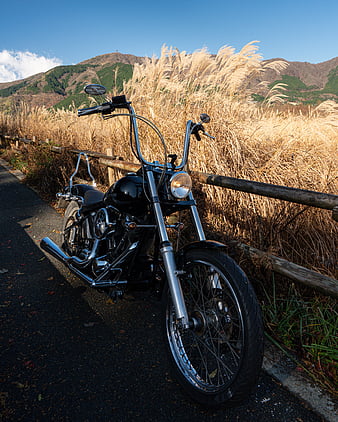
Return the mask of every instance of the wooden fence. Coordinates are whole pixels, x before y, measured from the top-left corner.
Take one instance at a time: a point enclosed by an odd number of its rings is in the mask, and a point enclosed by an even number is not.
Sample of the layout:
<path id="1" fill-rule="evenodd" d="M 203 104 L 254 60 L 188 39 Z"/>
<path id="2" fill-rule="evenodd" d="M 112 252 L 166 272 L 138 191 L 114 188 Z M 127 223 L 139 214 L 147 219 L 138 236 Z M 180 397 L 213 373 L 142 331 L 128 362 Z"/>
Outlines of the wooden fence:
<path id="1" fill-rule="evenodd" d="M 323 209 L 331 210 L 333 219 L 338 222 L 338 195 L 324 193 L 264 183 L 212 174 L 190 171 L 191 176 L 203 184 L 207 184 L 277 199 Z M 338 297 L 338 280 L 329 277 L 293 263 L 244 244 L 233 242 L 233 245 L 254 263 L 267 266 L 277 273 L 296 281 L 311 287 L 327 295 L 334 297 Z M 100 164 L 108 167 L 108 169 L 118 169 L 131 172 L 137 171 L 141 165 L 122 160 L 112 156 L 112 150 L 107 150 L 107 155 L 91 151 L 85 151 L 63 147 L 51 146 L 50 150 L 56 153 L 60 153 L 65 150 L 71 153 L 77 154 L 80 152 L 84 152 L 89 156 L 97 159 Z M 32 140 L 22 139 L 0 135 L 1 146 L 16 143 L 16 147 L 21 142 L 28 143 L 32 143 L 36 141 Z"/>

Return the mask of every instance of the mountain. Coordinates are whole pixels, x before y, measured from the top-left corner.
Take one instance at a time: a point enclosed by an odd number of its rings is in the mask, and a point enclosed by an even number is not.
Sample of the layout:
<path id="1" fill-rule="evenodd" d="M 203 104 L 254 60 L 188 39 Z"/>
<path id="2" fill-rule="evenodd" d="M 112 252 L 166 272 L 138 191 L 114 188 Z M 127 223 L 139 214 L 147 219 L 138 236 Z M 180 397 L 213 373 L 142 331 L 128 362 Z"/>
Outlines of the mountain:
<path id="1" fill-rule="evenodd" d="M 5 108 L 12 102 L 16 103 L 23 101 L 34 106 L 43 105 L 47 107 L 66 108 L 71 105 L 77 107 L 83 104 L 88 104 L 88 97 L 83 91 L 84 86 L 89 83 L 98 83 L 110 87 L 115 87 L 117 91 L 122 89 L 123 81 L 131 78 L 134 64 L 143 62 L 144 58 L 126 54 L 116 53 L 111 53 L 92 58 L 75 65 L 62 66 L 58 66 L 46 72 L 35 75 L 22 80 L 6 83 L 0 83 L 0 108 Z"/>
<path id="2" fill-rule="evenodd" d="M 282 59 L 278 59 L 266 60 L 265 63 L 277 60 L 281 60 L 285 61 L 289 65 L 286 69 L 286 74 L 298 78 L 305 84 L 309 86 L 315 86 L 320 89 L 324 88 L 324 87 L 328 80 L 328 76 L 330 71 L 338 66 L 338 57 L 332 59 L 318 64 L 314 64 L 307 62 L 289 62 Z M 271 81 L 276 79 L 278 75 L 273 71 L 269 71 L 268 77 Z"/>
<path id="3" fill-rule="evenodd" d="M 278 83 L 282 83 L 286 85 L 286 90 L 282 92 L 287 95 L 289 102 L 294 101 L 294 102 L 315 104 L 327 99 L 331 99 L 338 102 L 338 57 L 316 64 L 305 62 L 300 62 L 296 61 L 292 62 L 285 61 L 288 65 L 281 75 L 272 70 L 267 70 L 261 79 L 256 81 L 256 86 L 260 82 L 267 81 L 270 88 Z M 267 63 L 277 60 L 282 60 L 284 59 L 272 59 L 264 62 Z"/>
<path id="4" fill-rule="evenodd" d="M 0 83 L 0 108 L 5 109 L 11 104 L 23 101 L 34 106 L 43 105 L 47 107 L 66 108 L 72 105 L 78 107 L 88 103 L 88 96 L 83 93 L 83 87 L 88 83 L 99 83 L 117 91 L 121 90 L 124 81 L 129 80 L 132 75 L 134 63 L 143 63 L 146 58 L 116 52 L 102 55 L 86 60 L 75 65 L 61 66 L 56 67 L 44 73 L 38 74 L 22 80 L 6 83 Z M 270 88 L 279 83 L 286 84 L 286 89 L 282 92 L 287 95 L 289 102 L 316 104 L 326 99 L 332 99 L 338 102 L 338 57 L 316 64 L 304 62 L 289 62 L 287 67 L 280 75 L 272 70 L 268 70 L 251 85 L 255 101 L 262 101 L 267 92 L 267 88 L 261 88 L 263 82 Z M 269 62 L 283 59 L 272 59 L 264 62 Z"/>
<path id="5" fill-rule="evenodd" d="M 97 56 L 79 63 L 81 66 L 81 64 L 85 65 L 89 64 L 94 65 L 105 65 L 115 63 L 121 63 L 133 65 L 136 63 L 140 63 L 144 62 L 144 58 L 128 54 L 118 53 L 120 52 L 115 52 Z"/>

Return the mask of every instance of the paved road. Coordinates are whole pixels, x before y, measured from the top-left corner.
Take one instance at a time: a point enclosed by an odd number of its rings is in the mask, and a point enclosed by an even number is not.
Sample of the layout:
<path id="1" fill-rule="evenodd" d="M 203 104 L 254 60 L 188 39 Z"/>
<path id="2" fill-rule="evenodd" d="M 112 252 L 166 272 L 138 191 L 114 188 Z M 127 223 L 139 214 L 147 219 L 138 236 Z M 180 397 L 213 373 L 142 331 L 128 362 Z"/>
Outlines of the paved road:
<path id="1" fill-rule="evenodd" d="M 0 421 L 50 422 L 123 421 L 240 421 L 317 422 L 322 420 L 262 371 L 258 388 L 246 403 L 240 407 L 228 410 L 206 411 L 189 401 L 169 375 L 159 329 L 159 303 L 146 297 L 131 297 L 112 305 L 105 296 L 87 287 L 45 256 L 38 246 L 41 238 L 47 235 L 57 240 L 62 217 L 0 165 L 0 379 Z"/>

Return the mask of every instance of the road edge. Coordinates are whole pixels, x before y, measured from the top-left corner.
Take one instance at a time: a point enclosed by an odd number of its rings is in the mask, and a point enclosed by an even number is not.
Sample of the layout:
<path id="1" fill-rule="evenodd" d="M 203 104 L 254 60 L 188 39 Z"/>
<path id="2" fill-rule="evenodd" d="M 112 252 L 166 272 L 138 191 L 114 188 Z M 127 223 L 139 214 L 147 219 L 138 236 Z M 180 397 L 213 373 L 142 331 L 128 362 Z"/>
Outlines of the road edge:
<path id="1" fill-rule="evenodd" d="M 306 374 L 301 368 L 297 367 L 293 360 L 271 343 L 266 342 L 263 363 L 263 370 L 283 385 L 287 390 L 307 404 L 311 409 L 328 422 L 337 422 L 338 406 L 337 400 L 331 395 L 325 391 Z"/>

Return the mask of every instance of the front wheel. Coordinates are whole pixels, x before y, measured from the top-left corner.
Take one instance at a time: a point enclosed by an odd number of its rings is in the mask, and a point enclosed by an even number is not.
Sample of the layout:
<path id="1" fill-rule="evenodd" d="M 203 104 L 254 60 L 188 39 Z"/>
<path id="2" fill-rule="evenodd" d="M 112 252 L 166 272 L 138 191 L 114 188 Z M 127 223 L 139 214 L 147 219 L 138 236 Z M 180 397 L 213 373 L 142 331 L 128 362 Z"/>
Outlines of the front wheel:
<path id="1" fill-rule="evenodd" d="M 223 405 L 227 407 L 236 406 L 246 398 L 256 384 L 261 367 L 263 354 L 263 330 L 260 309 L 254 292 L 246 276 L 234 261 L 222 252 L 206 249 L 189 250 L 185 255 L 181 284 L 191 325 L 191 329 L 183 329 L 176 320 L 175 311 L 168 288 L 165 292 L 163 312 L 163 322 L 166 344 L 175 377 L 190 396 L 196 401 L 204 405 L 212 407 Z"/>

